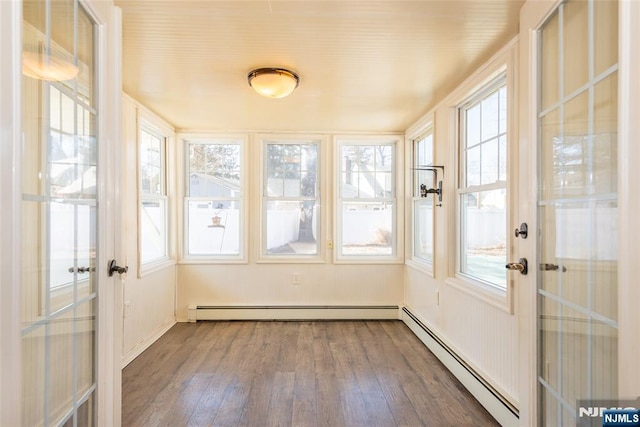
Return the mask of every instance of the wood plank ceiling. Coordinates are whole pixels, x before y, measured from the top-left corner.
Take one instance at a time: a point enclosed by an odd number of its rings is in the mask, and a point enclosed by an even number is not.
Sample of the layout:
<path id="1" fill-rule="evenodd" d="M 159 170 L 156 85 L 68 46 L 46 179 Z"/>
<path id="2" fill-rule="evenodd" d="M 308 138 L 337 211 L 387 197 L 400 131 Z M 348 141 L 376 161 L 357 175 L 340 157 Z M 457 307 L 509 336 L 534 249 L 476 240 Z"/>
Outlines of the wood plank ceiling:
<path id="1" fill-rule="evenodd" d="M 404 131 L 492 54 L 517 34 L 521 0 L 381 1 L 300 1 L 225 1 L 115 0 L 123 12 L 123 85 L 126 92 L 181 130 L 364 132 L 383 132 Z M 248 85 L 246 77 L 251 68 L 276 66 L 293 69 L 301 76 L 300 86 L 289 98 L 269 99 L 258 96 Z"/>

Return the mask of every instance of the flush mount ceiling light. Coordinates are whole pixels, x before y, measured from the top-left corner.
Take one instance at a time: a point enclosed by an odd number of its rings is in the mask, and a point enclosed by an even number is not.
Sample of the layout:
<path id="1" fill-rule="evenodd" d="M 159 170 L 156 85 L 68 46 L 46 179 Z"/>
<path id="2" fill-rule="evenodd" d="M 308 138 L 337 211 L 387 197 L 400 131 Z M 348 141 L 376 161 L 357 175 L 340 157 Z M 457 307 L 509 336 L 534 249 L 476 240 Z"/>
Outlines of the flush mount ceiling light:
<path id="1" fill-rule="evenodd" d="M 249 85 L 260 95 L 271 98 L 282 98 L 291 94 L 299 84 L 299 76 L 294 72 L 286 69 L 278 68 L 261 68 L 250 71 L 247 77 Z"/>

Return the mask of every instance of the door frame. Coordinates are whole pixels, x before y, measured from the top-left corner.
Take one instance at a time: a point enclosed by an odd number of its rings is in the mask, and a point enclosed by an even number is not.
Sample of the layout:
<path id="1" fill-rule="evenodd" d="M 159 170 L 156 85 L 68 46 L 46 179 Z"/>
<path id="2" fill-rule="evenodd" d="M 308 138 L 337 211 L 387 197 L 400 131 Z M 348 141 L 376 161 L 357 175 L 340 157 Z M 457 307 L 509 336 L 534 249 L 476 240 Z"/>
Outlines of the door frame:
<path id="1" fill-rule="evenodd" d="M 124 259 L 124 247 L 118 238 L 122 225 L 120 200 L 121 178 L 120 168 L 121 114 L 121 13 L 111 0 L 80 0 L 81 4 L 96 21 L 97 27 L 98 56 L 96 60 L 97 71 L 101 77 L 97 88 L 99 111 L 99 154 L 101 161 L 98 178 L 100 227 L 99 234 L 98 298 L 97 347 L 96 384 L 97 425 L 102 426 L 119 426 L 121 422 L 121 374 L 122 318 L 121 281 L 107 276 L 107 263 L 109 259 Z M 0 278 L 0 425 L 21 425 L 21 209 L 22 83 L 22 1 L 0 1 L 0 49 L 3 59 L 0 63 L 0 202 L 3 207 L 0 211 Z"/>
<path id="2" fill-rule="evenodd" d="M 619 394 L 621 398 L 634 398 L 640 396 L 640 367 L 637 362 L 640 358 L 640 336 L 637 331 L 640 320 L 640 312 L 637 308 L 637 303 L 640 299 L 640 287 L 636 270 L 640 225 L 635 219 L 640 209 L 640 143 L 640 122 L 636 119 L 640 114 L 640 83 L 637 78 L 640 73 L 640 9 L 640 2 L 633 0 L 619 0 L 619 80 L 618 177 L 618 338 L 619 342 L 618 371 Z M 523 5 L 520 15 L 520 82 L 519 119 L 520 126 L 519 191 L 519 208 L 529 225 L 530 230 L 538 230 L 537 217 L 537 152 L 538 124 L 536 106 L 538 83 L 538 29 L 563 0 L 529 0 Z M 537 268 L 532 268 L 529 275 L 521 278 L 517 304 L 519 308 L 519 346 L 521 379 L 520 384 L 520 426 L 538 426 L 537 359 L 538 355 L 537 330 Z M 532 238 L 518 241 L 519 252 L 530 261 L 530 265 L 537 265 L 536 233 L 532 233 Z"/>

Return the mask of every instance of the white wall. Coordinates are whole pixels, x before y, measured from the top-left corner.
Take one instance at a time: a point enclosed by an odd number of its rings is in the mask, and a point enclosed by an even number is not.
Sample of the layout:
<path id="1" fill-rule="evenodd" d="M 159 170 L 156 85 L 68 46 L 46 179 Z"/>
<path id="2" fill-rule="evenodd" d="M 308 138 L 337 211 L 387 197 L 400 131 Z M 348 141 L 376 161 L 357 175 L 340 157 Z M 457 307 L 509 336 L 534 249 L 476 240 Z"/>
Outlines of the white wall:
<path id="1" fill-rule="evenodd" d="M 445 166 L 443 206 L 434 209 L 434 231 L 435 249 L 433 270 L 431 274 L 409 262 L 405 269 L 405 306 L 505 397 L 517 407 L 519 394 L 517 316 L 512 313 L 508 303 L 497 304 L 491 299 L 468 291 L 470 286 L 455 278 L 456 214 L 456 185 L 457 168 L 456 107 L 486 82 L 494 77 L 506 63 L 513 65 L 517 54 L 517 42 L 513 41 L 457 88 L 433 110 L 429 112 L 406 132 L 407 152 L 412 139 L 419 136 L 422 128 L 429 124 L 433 125 L 434 137 L 435 164 Z M 509 150 L 516 144 L 517 133 L 511 128 Z M 514 69 L 508 69 L 508 84 L 514 85 Z M 411 242 L 411 229 L 407 228 L 406 241 Z M 408 245 L 406 258 L 410 258 L 411 249 Z M 507 237 L 507 244 L 512 240 L 510 233 Z M 512 162 L 509 174 L 515 169 Z M 411 203 L 408 197 L 407 206 Z"/>
<path id="2" fill-rule="evenodd" d="M 383 265 L 339 265 L 328 263 L 324 264 L 254 264 L 232 265 L 178 265 L 178 306 L 177 315 L 178 321 L 186 321 L 188 305 L 210 305 L 221 306 L 256 305 L 260 306 L 289 305 L 401 305 L 403 296 L 403 264 Z M 300 284 L 292 284 L 292 273 L 299 273 Z"/>
<path id="3" fill-rule="evenodd" d="M 137 174 L 138 152 L 138 123 L 141 117 L 164 131 L 168 138 L 167 158 L 169 162 L 174 158 L 174 131 L 171 126 L 126 95 L 123 98 L 123 126 L 124 174 L 123 180 L 126 184 L 123 189 L 124 222 L 126 245 L 126 258 L 125 263 L 129 268 L 123 288 L 124 324 L 122 360 L 125 366 L 165 332 L 175 323 L 175 299 L 176 277 L 175 254 L 175 223 L 170 228 L 169 259 L 155 266 L 151 269 L 147 268 L 141 272 L 139 268 L 138 229 L 138 178 Z M 169 163 L 168 189 L 169 193 L 169 218 L 175 218 L 174 201 L 171 196 L 175 188 L 173 171 L 176 166 Z"/>

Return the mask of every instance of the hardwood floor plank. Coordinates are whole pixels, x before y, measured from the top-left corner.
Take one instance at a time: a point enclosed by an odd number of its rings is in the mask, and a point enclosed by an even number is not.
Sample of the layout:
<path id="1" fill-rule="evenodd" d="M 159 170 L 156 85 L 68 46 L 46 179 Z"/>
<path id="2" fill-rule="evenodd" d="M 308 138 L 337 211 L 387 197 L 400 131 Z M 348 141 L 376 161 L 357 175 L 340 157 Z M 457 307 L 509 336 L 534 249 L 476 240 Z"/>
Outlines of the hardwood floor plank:
<path id="1" fill-rule="evenodd" d="M 401 321 L 237 322 L 204 322 L 176 325 L 123 371 L 123 426 L 261 427 L 265 426 L 326 427 L 355 426 L 408 426 L 494 426 L 498 424 Z"/>

